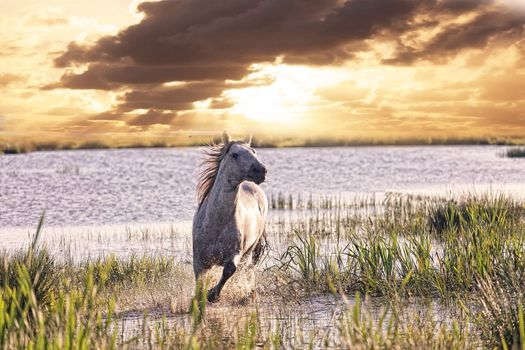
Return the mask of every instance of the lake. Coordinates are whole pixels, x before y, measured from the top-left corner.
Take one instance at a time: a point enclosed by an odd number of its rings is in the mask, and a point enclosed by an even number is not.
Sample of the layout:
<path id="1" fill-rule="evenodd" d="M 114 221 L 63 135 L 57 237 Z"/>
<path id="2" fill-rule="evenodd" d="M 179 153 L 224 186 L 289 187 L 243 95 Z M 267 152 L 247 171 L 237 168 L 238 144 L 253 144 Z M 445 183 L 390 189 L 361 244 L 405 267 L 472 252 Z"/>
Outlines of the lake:
<path id="1" fill-rule="evenodd" d="M 84 150 L 40 152 L 18 155 L 0 156 L 0 229 L 32 230 L 45 209 L 46 227 L 71 227 L 101 225 L 124 225 L 158 223 L 186 223 L 191 220 L 196 206 L 195 187 L 201 153 L 198 148 L 171 148 L 163 149 Z M 262 186 L 271 197 L 279 194 L 330 195 L 381 194 L 387 192 L 440 193 L 489 189 L 508 192 L 514 195 L 522 195 L 525 188 L 525 160 L 500 157 L 506 147 L 496 146 L 408 146 L 404 147 L 361 147 L 262 149 L 258 150 L 259 157 L 269 168 L 268 181 Z"/>
<path id="2" fill-rule="evenodd" d="M 414 147 L 374 147 L 259 149 L 259 158 L 269 167 L 268 181 L 262 185 L 271 198 L 302 198 L 302 206 L 271 210 L 266 227 L 270 247 L 261 267 L 256 268 L 257 285 L 247 271 L 237 273 L 225 289 L 222 302 L 208 306 L 207 313 L 210 324 L 229 324 L 232 318 L 244 320 L 251 311 L 257 313 L 264 332 L 284 330 L 283 338 L 295 344 L 298 330 L 312 339 L 339 339 L 338 324 L 348 307 L 353 305 L 354 299 L 308 292 L 298 282 L 286 283 L 297 271 L 286 267 L 289 247 L 300 247 L 301 237 L 314 237 L 318 245 L 316 263 L 322 266 L 323 259 L 332 258 L 363 232 L 377 211 L 366 212 L 366 205 L 375 210 L 382 207 L 383 202 L 362 200 L 369 198 L 393 198 L 394 216 L 417 203 L 408 194 L 444 195 L 454 197 L 470 193 L 503 192 L 515 197 L 524 197 L 525 160 L 500 157 L 507 147 L 489 146 L 418 146 Z M 189 327 L 191 319 L 187 312 L 193 292 L 191 221 L 196 206 L 195 189 L 201 152 L 198 148 L 173 148 L 42 152 L 0 157 L 0 250 L 15 250 L 28 243 L 45 209 L 45 224 L 41 239 L 56 258 L 78 262 L 105 257 L 151 257 L 173 258 L 178 274 L 149 290 L 135 290 L 121 294 L 118 326 L 124 339 L 131 339 L 140 331 L 162 324 L 165 314 L 172 328 Z M 450 323 L 458 306 L 442 304 L 439 298 L 420 301 L 410 299 L 402 306 L 406 319 L 413 319 L 419 312 L 430 313 L 434 319 Z M 372 298 L 367 305 L 373 317 L 379 317 L 388 301 L 384 298 Z M 311 209 L 307 204 L 310 198 L 322 198 Z M 431 254 L 444 254 L 438 242 Z M 323 198 L 336 201 L 334 207 L 323 204 Z M 145 309 L 149 316 L 147 327 L 143 327 Z M 256 291 L 256 301 L 250 301 L 251 291 Z M 212 274 L 216 280 L 221 269 L 215 269 Z M 403 245 L 411 241 L 399 238 Z"/>

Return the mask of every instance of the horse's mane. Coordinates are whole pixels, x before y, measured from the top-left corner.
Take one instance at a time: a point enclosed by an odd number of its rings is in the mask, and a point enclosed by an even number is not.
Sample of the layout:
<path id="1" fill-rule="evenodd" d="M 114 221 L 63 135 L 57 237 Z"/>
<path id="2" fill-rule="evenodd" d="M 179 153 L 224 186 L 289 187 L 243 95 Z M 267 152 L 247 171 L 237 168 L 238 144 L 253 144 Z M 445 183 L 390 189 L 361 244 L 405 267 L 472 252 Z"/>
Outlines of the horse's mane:
<path id="1" fill-rule="evenodd" d="M 245 144 L 245 141 L 231 141 L 227 143 L 220 143 L 218 144 L 213 141 L 209 144 L 208 148 L 203 151 L 204 155 L 204 158 L 201 164 L 201 170 L 199 174 L 197 188 L 197 192 L 198 206 L 200 207 L 211 191 L 216 179 L 221 162 L 226 154 L 227 154 L 232 145 L 237 144 Z"/>

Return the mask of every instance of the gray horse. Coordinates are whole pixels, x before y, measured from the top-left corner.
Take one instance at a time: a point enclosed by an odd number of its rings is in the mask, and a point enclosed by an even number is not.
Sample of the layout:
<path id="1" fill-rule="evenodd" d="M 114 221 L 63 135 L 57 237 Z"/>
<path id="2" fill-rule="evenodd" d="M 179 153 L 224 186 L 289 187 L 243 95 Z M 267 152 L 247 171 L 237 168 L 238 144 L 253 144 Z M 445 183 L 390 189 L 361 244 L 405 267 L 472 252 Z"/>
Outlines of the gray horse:
<path id="1" fill-rule="evenodd" d="M 258 160 L 255 150 L 250 147 L 250 142 L 238 141 L 231 141 L 228 134 L 224 131 L 222 144 L 211 144 L 206 153 L 202 172 L 200 173 L 197 190 L 199 205 L 193 221 L 193 267 L 197 283 L 203 279 L 205 272 L 215 265 L 223 266 L 223 272 L 220 280 L 216 286 L 208 291 L 208 301 L 213 302 L 218 301 L 222 289 L 227 281 L 235 272 L 240 261 L 251 254 L 253 264 L 257 263 L 263 249 L 265 219 L 268 209 L 268 201 L 266 195 L 258 185 L 265 181 L 267 171 L 265 166 Z"/>

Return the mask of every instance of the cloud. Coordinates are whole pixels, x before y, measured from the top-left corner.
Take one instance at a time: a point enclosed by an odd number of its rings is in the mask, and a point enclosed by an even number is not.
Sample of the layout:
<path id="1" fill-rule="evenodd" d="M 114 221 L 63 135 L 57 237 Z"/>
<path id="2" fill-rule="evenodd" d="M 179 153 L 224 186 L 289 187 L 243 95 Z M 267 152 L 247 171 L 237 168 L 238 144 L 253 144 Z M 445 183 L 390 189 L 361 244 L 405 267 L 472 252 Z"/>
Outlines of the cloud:
<path id="1" fill-rule="evenodd" d="M 190 83 L 179 86 L 169 87 L 158 87 L 151 89 L 135 89 L 124 94 L 118 106 L 118 111 L 131 111 L 137 109 L 151 109 L 174 110 L 187 110 L 192 109 L 194 102 L 206 99 L 209 97 L 215 97 L 220 95 L 224 89 L 224 85 L 219 83 L 205 82 L 200 83 Z"/>
<path id="2" fill-rule="evenodd" d="M 396 26 L 410 18 L 421 5 L 430 1 L 404 0 L 355 0 L 343 2 L 335 0 L 226 0 L 220 1 L 198 0 L 166 1 L 143 3 L 137 8 L 145 14 L 144 20 L 138 24 L 128 27 L 115 36 L 103 37 L 90 47 L 71 43 L 65 52 L 55 59 L 58 67 L 65 67 L 74 63 L 103 62 L 118 62 L 127 58 L 140 65 L 216 65 L 234 62 L 247 65 L 257 62 L 271 62 L 278 56 L 293 57 L 300 54 L 309 57 L 327 56 L 336 61 L 351 56 L 342 46 L 352 41 L 367 39 L 382 29 Z M 332 63 L 323 59 L 323 64 Z"/>
<path id="3" fill-rule="evenodd" d="M 26 21 L 27 25 L 32 26 L 56 26 L 68 24 L 69 20 L 67 18 L 52 16 L 45 16 L 40 14 L 38 15 L 33 15 L 29 18 Z"/>
<path id="4" fill-rule="evenodd" d="M 172 121 L 176 116 L 176 114 L 168 112 L 161 111 L 155 110 L 149 110 L 149 111 L 136 117 L 135 117 L 127 122 L 127 125 L 149 127 L 147 126 L 158 124 L 167 125 L 171 125 Z"/>
<path id="5" fill-rule="evenodd" d="M 481 98 L 491 101 L 503 102 L 508 101 L 525 101 L 525 74 L 514 69 L 510 69 L 498 74 L 485 75 L 481 77 L 476 81 L 476 85 L 481 86 Z"/>
<path id="6" fill-rule="evenodd" d="M 5 87 L 11 84 L 22 80 L 22 77 L 19 76 L 14 74 L 6 73 L 0 73 L 0 88 Z"/>
<path id="7" fill-rule="evenodd" d="M 232 102 L 225 97 L 220 96 L 224 88 L 224 84 L 209 82 L 198 82 L 184 84 L 177 86 L 158 86 L 152 89 L 136 89 L 127 92 L 122 95 L 112 110 L 89 116 L 87 119 L 92 122 L 107 121 L 121 121 L 130 126 L 139 126 L 146 130 L 148 126 L 158 124 L 176 126 L 190 126 L 189 119 L 196 119 L 193 117 L 182 117 L 183 114 L 176 113 L 176 111 L 189 111 L 193 110 L 195 102 L 205 100 L 214 95 L 214 98 L 210 99 L 208 108 L 211 110 L 228 108 L 232 106 Z M 143 111 L 137 114 L 137 110 Z M 210 126 L 209 122 L 204 124 Z"/>
<path id="8" fill-rule="evenodd" d="M 443 0 L 438 2 L 436 7 L 437 13 L 446 12 L 452 13 L 454 14 L 467 12 L 478 9 L 481 7 L 494 3 L 494 0 Z"/>
<path id="9" fill-rule="evenodd" d="M 443 61 L 465 49 L 484 49 L 492 42 L 502 41 L 509 38 L 514 42 L 520 40 L 523 36 L 525 21 L 525 13 L 513 11 L 509 8 L 503 7 L 491 8 L 484 12 L 477 13 L 474 18 L 464 23 L 453 23 L 446 26 L 429 40 L 421 43 L 415 47 L 401 43 L 395 57 L 386 59 L 385 58 L 384 63 L 392 63 L 411 64 L 418 60 L 424 59 L 443 62 Z"/>
<path id="10" fill-rule="evenodd" d="M 45 88 L 49 88 L 63 87 L 73 89 L 91 89 L 112 90 L 125 85 L 160 84 L 167 82 L 176 81 L 226 80 L 227 79 L 238 80 L 245 76 L 249 71 L 248 67 L 239 65 L 209 66 L 198 67 L 192 66 L 155 66 L 151 67 L 145 66 L 137 66 L 129 64 L 125 65 L 113 65 L 107 64 L 91 64 L 86 71 L 79 74 L 70 71 L 66 71 L 62 76 L 59 84 L 51 84 Z"/>
<path id="11" fill-rule="evenodd" d="M 193 110 L 195 102 L 210 99 L 209 108 L 229 108 L 232 102 L 224 99 L 222 92 L 231 87 L 231 81 L 240 81 L 252 72 L 254 64 L 276 62 L 319 66 L 340 65 L 352 60 L 357 61 L 360 53 L 375 52 L 384 64 L 402 64 L 409 65 L 422 60 L 442 62 L 467 49 L 483 49 L 495 41 L 507 39 L 516 40 L 522 38 L 525 15 L 500 5 L 496 0 L 226 0 L 163 0 L 141 3 L 137 9 L 145 15 L 140 22 L 123 29 L 115 35 L 105 36 L 89 44 L 72 42 L 54 60 L 56 66 L 65 69 L 59 81 L 43 88 L 91 89 L 120 91 L 120 97 L 109 114 L 121 115 L 136 110 L 149 111 L 129 123 L 139 125 L 171 123 L 180 118 L 177 112 Z M 387 41 L 397 47 L 392 55 L 372 50 L 375 41 Z M 338 91 L 323 91 L 324 94 L 338 96 Z M 85 71 L 78 73 L 78 65 L 84 66 Z M 214 113 L 207 118 L 217 118 Z"/>
<path id="12" fill-rule="evenodd" d="M 70 132 L 79 129 L 85 132 L 90 133 L 101 133 L 105 131 L 104 127 L 109 126 L 108 132 L 124 132 L 126 129 L 134 131 L 145 131 L 154 126 L 159 125 L 167 127 L 171 131 L 187 130 L 200 131 L 207 131 L 215 129 L 232 129 L 232 125 L 233 121 L 240 122 L 234 118 L 218 115 L 211 116 L 206 110 L 204 113 L 186 112 L 175 113 L 163 110 L 151 109 L 138 114 L 132 113 L 104 112 L 70 122 L 66 127 Z"/>

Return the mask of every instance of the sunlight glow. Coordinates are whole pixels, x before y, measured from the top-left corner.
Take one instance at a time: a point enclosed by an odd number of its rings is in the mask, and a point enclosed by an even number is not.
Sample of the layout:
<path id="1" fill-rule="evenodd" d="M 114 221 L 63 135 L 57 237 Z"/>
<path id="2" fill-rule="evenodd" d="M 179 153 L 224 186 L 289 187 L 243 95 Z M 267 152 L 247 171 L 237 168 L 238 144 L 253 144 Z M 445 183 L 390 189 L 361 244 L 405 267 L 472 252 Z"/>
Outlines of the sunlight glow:
<path id="1" fill-rule="evenodd" d="M 301 101 L 306 100 L 307 96 L 299 96 L 295 95 L 296 99 L 290 96 L 287 96 L 286 92 L 281 90 L 281 88 L 272 86 L 251 88 L 239 90 L 232 94 L 238 102 L 232 111 L 258 121 L 285 122 L 289 122 L 298 118 L 305 107 L 301 105 Z"/>
<path id="2" fill-rule="evenodd" d="M 236 103 L 231 112 L 257 121 L 288 124 L 301 121 L 310 108 L 314 107 L 318 99 L 314 91 L 322 86 L 330 85 L 346 79 L 347 73 L 343 73 L 336 69 L 317 69 L 304 66 L 270 65 L 258 65 L 253 68 L 257 70 L 246 79 L 252 81 L 260 81 L 267 84 L 247 88 L 233 89 L 225 92 L 226 96 Z"/>
<path id="3" fill-rule="evenodd" d="M 500 0 L 502 4 L 509 6 L 512 8 L 520 10 L 525 11 L 525 3 L 522 1 L 524 0 Z"/>

